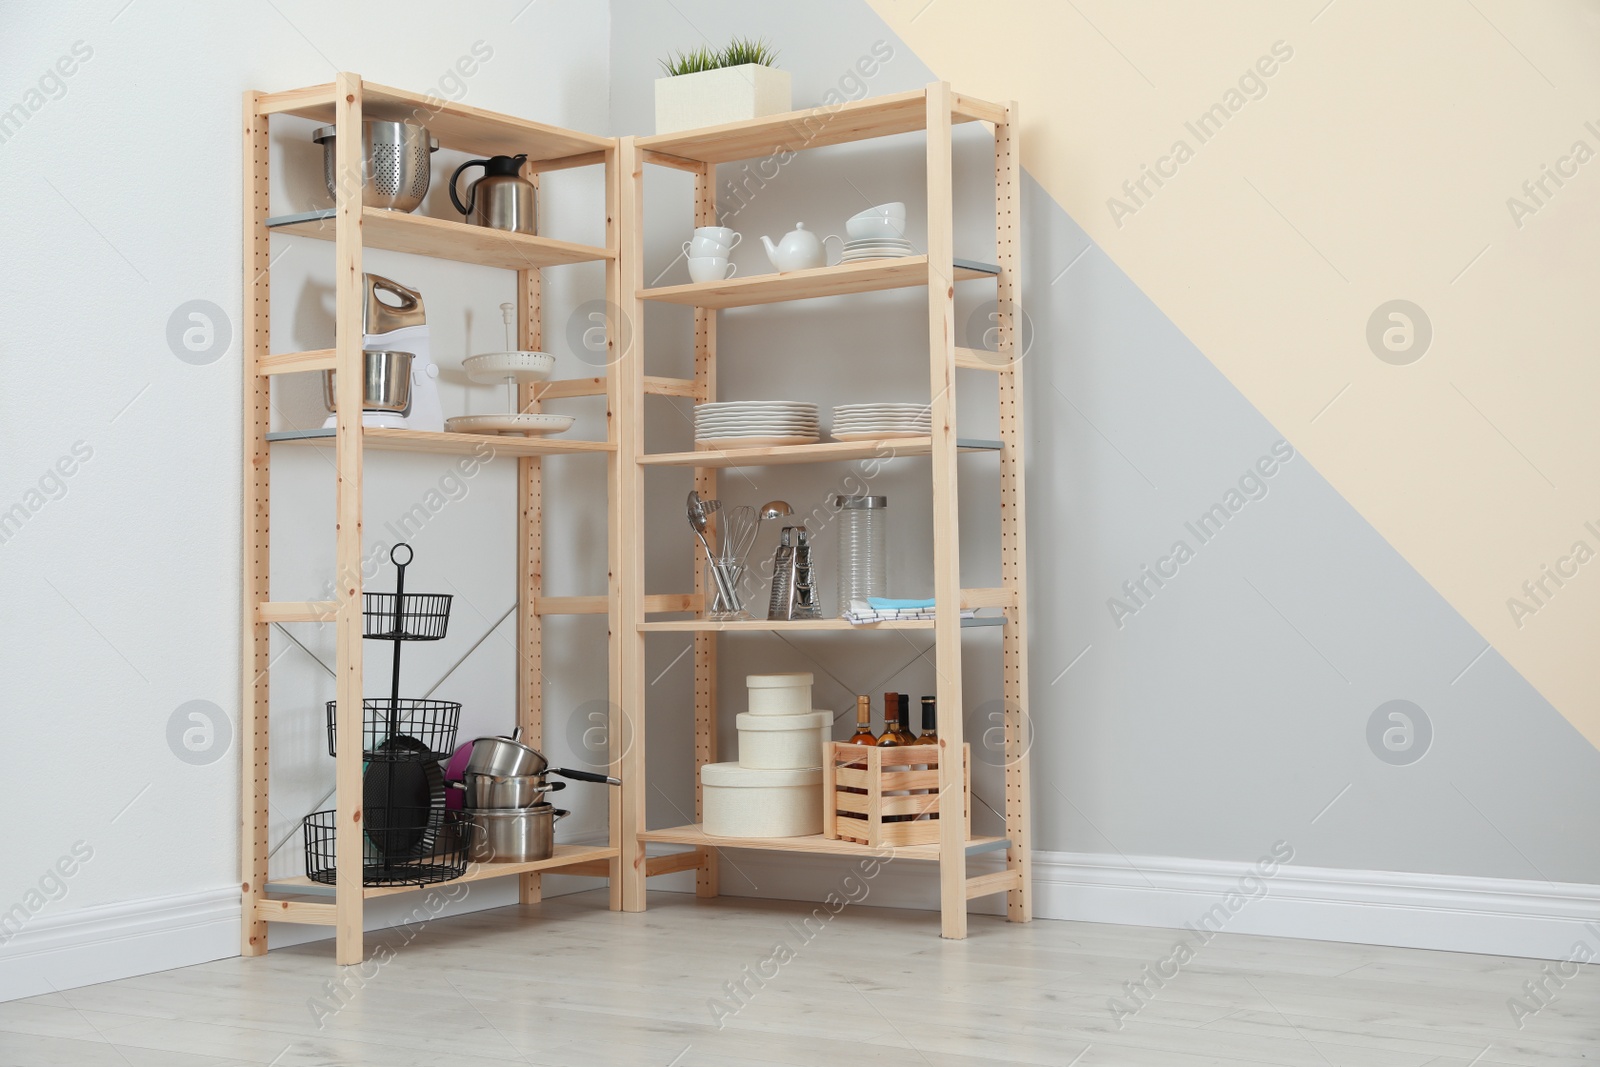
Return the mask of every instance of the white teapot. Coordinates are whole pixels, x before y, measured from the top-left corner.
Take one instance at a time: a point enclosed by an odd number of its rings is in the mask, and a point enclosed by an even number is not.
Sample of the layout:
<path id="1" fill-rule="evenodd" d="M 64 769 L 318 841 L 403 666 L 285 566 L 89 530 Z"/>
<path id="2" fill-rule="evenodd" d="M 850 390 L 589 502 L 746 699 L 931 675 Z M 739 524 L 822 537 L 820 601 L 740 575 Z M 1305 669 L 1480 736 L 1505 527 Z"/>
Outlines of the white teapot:
<path id="1" fill-rule="evenodd" d="M 826 266 L 826 257 L 823 240 L 818 238 L 815 233 L 806 229 L 804 223 L 797 223 L 796 228 L 788 233 L 776 246 L 770 238 L 763 236 L 761 240 L 772 263 L 779 272 L 789 272 Z"/>

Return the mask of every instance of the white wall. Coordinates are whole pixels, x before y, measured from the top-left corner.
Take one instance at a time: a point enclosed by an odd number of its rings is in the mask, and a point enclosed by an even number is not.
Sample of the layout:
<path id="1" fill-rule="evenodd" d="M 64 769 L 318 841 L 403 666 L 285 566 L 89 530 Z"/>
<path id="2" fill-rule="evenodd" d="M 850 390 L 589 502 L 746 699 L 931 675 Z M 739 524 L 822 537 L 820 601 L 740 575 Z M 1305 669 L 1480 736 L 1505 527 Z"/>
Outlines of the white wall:
<path id="1" fill-rule="evenodd" d="M 0 675 L 14 757 L 7 796 L 28 799 L 5 838 L 9 859 L 0 865 L 0 913 L 20 903 L 29 914 L 21 934 L 0 950 L 0 996 L 106 976 L 87 963 L 67 975 L 26 954 L 71 927 L 75 918 L 107 915 L 106 907 L 171 899 L 210 920 L 186 951 L 225 954 L 236 950 L 236 928 L 196 903 L 237 888 L 238 758 L 235 744 L 203 766 L 173 755 L 167 729 L 175 710 L 191 700 L 220 707 L 237 736 L 239 644 L 240 345 L 240 93 L 328 82 L 339 69 L 376 81 L 603 133 L 608 107 L 608 10 L 582 0 L 451 5 L 405 3 L 7 4 L 0 33 L 0 108 L 31 103 L 28 93 L 60 56 L 86 53 L 61 92 L 51 78 L 38 108 L 0 145 L 0 196 L 6 212 L 5 300 L 0 304 L 0 511 L 20 501 L 32 513 L 0 543 Z M 406 650 L 406 690 L 422 696 L 514 602 L 512 470 L 492 463 L 411 539 L 418 554 L 411 587 L 458 594 L 449 640 Z M 511 273 L 370 252 L 365 267 L 422 289 L 449 413 L 496 410 L 501 394 L 468 386 L 458 360 L 471 352 L 503 347 L 498 304 L 512 297 Z M 332 782 L 320 704 L 332 695 L 329 675 L 274 633 L 273 837 L 292 836 L 273 873 L 299 872 L 299 836 L 294 828 Z M 328 452 L 305 449 L 274 460 L 273 597 L 314 598 L 332 573 L 332 483 Z M 599 460 L 559 460 L 547 464 L 547 484 L 562 500 L 598 500 L 601 510 L 548 510 L 551 593 L 595 592 L 604 588 L 603 538 L 596 552 L 593 531 L 604 520 Z M 331 345 L 331 243 L 274 238 L 273 348 L 277 352 Z M 435 695 L 465 703 L 463 733 L 505 728 L 512 719 L 514 656 L 509 621 L 486 640 Z M 552 625 L 546 666 L 562 668 L 548 694 L 554 757 L 566 757 L 563 715 L 604 691 L 604 660 L 592 663 L 583 642 L 604 631 L 594 620 Z M 368 453 L 368 546 L 394 540 L 384 527 L 440 483 L 451 464 L 441 457 Z M 273 130 L 277 212 L 323 206 L 320 150 L 307 139 L 310 123 L 277 121 Z M 599 170 L 555 176 L 541 203 L 543 230 L 599 243 L 603 223 Z M 228 349 L 207 366 L 175 357 L 167 342 L 168 319 L 186 301 L 203 299 L 227 313 Z M 548 321 L 559 343 L 568 310 L 601 292 L 601 272 L 587 267 L 550 272 Z M 311 378 L 287 383 L 274 398 L 279 426 L 322 419 Z M 562 825 L 567 835 L 604 825 L 596 787 L 569 789 L 579 813 Z M 449 218 L 445 152 L 424 212 Z M 26 495 L 62 459 L 78 451 L 64 488 L 45 482 L 48 495 Z M 296 626 L 295 634 L 325 662 L 332 662 L 330 633 Z M 493 53 L 459 83 L 451 70 L 480 41 Z M 48 875 L 77 842 L 93 856 L 60 879 Z M 371 692 L 387 677 L 387 649 L 369 645 Z M 585 417 L 571 433 L 595 436 L 594 402 L 571 402 Z M 558 347 L 558 376 L 582 372 L 564 346 Z"/>

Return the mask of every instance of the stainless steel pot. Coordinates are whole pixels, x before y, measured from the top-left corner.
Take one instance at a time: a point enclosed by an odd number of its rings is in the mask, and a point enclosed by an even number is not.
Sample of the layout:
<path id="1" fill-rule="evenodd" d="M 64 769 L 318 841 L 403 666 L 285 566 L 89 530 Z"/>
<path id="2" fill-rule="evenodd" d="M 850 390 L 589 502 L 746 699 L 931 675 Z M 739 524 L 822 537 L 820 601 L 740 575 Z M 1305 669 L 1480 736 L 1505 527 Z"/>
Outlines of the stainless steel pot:
<path id="1" fill-rule="evenodd" d="M 426 128 L 408 123 L 366 119 L 362 124 L 361 169 L 361 198 L 364 206 L 410 212 L 421 204 L 429 188 L 432 152 L 438 150 L 438 141 L 430 136 Z M 311 139 L 323 147 L 325 183 L 330 196 L 337 202 L 336 126 L 317 127 Z"/>
<path id="2" fill-rule="evenodd" d="M 408 414 L 411 403 L 413 353 L 401 351 L 365 350 L 363 354 L 364 369 L 363 380 L 363 410 Z M 326 410 L 330 413 L 335 412 L 336 371 L 324 371 L 324 398 Z"/>
<path id="3" fill-rule="evenodd" d="M 524 808 L 544 801 L 544 794 L 565 788 L 565 782 L 547 783 L 543 775 L 501 776 L 468 772 L 463 775 L 464 807 L 468 809 L 505 809 Z"/>
<path id="4" fill-rule="evenodd" d="M 536 804 L 522 809 L 465 809 L 462 816 L 474 829 L 471 850 L 472 859 L 477 862 L 522 862 L 548 859 L 553 855 L 554 847 L 553 831 L 554 823 L 571 813 L 548 804 Z"/>
<path id="5" fill-rule="evenodd" d="M 511 737 L 481 737 L 474 740 L 472 752 L 466 769 L 467 773 L 504 777 L 511 777 L 544 775 L 549 763 L 539 751 L 521 743 L 517 738 L 520 734 L 520 729 Z"/>

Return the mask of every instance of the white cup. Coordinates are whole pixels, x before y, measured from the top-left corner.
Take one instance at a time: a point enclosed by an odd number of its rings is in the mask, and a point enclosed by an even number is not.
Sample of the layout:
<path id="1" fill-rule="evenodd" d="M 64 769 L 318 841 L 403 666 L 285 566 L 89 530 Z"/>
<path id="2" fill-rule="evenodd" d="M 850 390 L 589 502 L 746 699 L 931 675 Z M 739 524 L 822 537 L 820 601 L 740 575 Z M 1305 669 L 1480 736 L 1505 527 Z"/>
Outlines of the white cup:
<path id="1" fill-rule="evenodd" d="M 699 283 L 722 281 L 733 277 L 737 270 L 737 265 L 731 263 L 726 256 L 690 256 L 687 260 L 690 275 L 694 282 Z"/>
<path id="2" fill-rule="evenodd" d="M 696 236 L 691 241 L 685 242 L 682 248 L 685 255 L 692 257 L 727 257 L 732 248 L 708 237 Z"/>
<path id="3" fill-rule="evenodd" d="M 694 237 L 699 238 L 704 237 L 722 246 L 725 251 L 730 251 L 737 246 L 743 236 L 728 227 L 697 227 L 694 231 Z"/>
<path id="4" fill-rule="evenodd" d="M 846 221 L 846 231 L 852 240 L 903 238 L 906 230 L 906 219 L 883 215 L 867 216 L 858 215 Z"/>

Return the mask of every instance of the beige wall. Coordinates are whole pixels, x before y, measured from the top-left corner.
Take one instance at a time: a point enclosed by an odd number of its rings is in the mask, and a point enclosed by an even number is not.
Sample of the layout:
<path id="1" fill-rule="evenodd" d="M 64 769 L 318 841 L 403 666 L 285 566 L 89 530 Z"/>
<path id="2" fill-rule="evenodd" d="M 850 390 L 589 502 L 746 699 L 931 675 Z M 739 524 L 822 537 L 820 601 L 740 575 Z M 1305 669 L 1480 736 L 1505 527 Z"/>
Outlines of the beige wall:
<path id="1" fill-rule="evenodd" d="M 1600 255 L 1600 4 L 1575 2 L 1312 0 L 1290 4 L 1238 0 L 1182 5 L 1144 0 L 871 0 L 873 7 L 938 75 L 979 96 L 1019 100 L 1026 127 L 1025 167 L 1374 527 L 1593 743 L 1600 744 L 1600 675 L 1591 665 L 1600 630 L 1600 439 L 1592 409 L 1600 390 L 1595 347 Z M 1368 341 L 1368 321 L 1389 300 L 1412 301 L 1431 324 L 1431 344 L 1406 351 L 1405 322 L 1380 315 L 1378 357 Z M 1397 328 L 1394 354 L 1381 341 L 1384 326 Z M 1219 104 L 1212 127 L 1197 122 Z"/>

